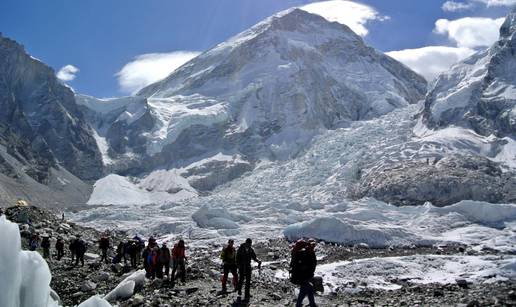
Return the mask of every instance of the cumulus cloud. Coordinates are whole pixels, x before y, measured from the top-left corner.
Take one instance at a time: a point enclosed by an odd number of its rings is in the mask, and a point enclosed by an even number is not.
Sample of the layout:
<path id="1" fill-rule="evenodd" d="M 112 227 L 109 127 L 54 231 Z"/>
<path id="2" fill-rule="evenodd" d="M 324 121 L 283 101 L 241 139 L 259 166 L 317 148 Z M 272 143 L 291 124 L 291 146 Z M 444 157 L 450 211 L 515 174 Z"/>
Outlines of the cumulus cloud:
<path id="1" fill-rule="evenodd" d="M 461 47 L 431 46 L 421 48 L 387 52 L 386 54 L 401 62 L 430 81 L 432 80 L 442 72 L 446 71 L 454 64 L 472 55 L 475 51 L 469 48 Z"/>
<path id="2" fill-rule="evenodd" d="M 152 53 L 140 55 L 136 57 L 130 62 L 124 65 L 124 67 L 116 74 L 121 91 L 128 93 L 134 94 L 144 87 L 160 80 L 166 77 L 185 63 L 200 54 L 199 52 L 191 51 L 176 51 L 168 53 Z"/>
<path id="3" fill-rule="evenodd" d="M 466 17 L 454 20 L 440 19 L 435 22 L 434 32 L 447 36 L 452 41 L 456 43 L 458 47 L 472 48 L 489 46 L 499 39 L 499 29 L 504 21 L 504 18 L 495 19 L 479 17 Z"/>
<path id="4" fill-rule="evenodd" d="M 350 28 L 356 33 L 361 36 L 365 36 L 368 34 L 368 30 L 365 26 L 367 22 L 377 20 L 381 21 L 389 19 L 389 17 L 380 15 L 377 10 L 370 6 L 350 1 L 342 0 L 334 0 L 332 1 L 317 2 L 306 5 L 300 8 L 308 12 L 319 15 L 330 21 L 347 25 Z"/>
<path id="5" fill-rule="evenodd" d="M 74 66 L 69 64 L 62 67 L 56 74 L 57 78 L 64 82 L 73 80 L 76 78 L 76 74 L 80 71 L 79 70 L 78 68 Z"/>
<path id="6" fill-rule="evenodd" d="M 441 7 L 443 11 L 450 12 L 456 12 L 468 10 L 473 8 L 475 3 L 467 2 L 466 2 L 446 1 Z"/>

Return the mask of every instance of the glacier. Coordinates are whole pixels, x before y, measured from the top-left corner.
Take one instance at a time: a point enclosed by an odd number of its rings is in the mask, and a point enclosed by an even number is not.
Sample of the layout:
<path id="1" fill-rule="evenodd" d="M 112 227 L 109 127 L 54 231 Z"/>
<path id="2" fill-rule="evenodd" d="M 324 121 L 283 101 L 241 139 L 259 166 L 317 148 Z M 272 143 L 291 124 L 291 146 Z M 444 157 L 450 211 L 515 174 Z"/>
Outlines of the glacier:
<path id="1" fill-rule="evenodd" d="M 314 138 L 309 148 L 296 158 L 288 161 L 261 161 L 253 171 L 213 190 L 210 194 L 178 202 L 172 201 L 150 204 L 128 203 L 124 205 L 89 209 L 72 214 L 75 220 L 90 226 L 105 227 L 117 227 L 140 233 L 153 234 L 166 240 L 180 236 L 201 245 L 211 242 L 217 242 L 231 237 L 244 238 L 248 236 L 266 238 L 283 237 L 285 229 L 317 219 L 332 218 L 337 225 L 349 225 L 350 229 L 361 229 L 366 236 L 346 238 L 346 235 L 327 237 L 322 227 L 318 237 L 315 232 L 304 234 L 345 244 L 353 244 L 365 240 L 372 245 L 394 246 L 423 245 L 451 242 L 460 242 L 473 245 L 477 248 L 490 247 L 500 250 L 511 251 L 515 249 L 514 239 L 512 233 L 516 228 L 514 213 L 515 204 L 496 204 L 467 201 L 445 208 L 436 207 L 432 205 L 398 207 L 370 198 L 351 200 L 346 196 L 347 190 L 353 187 L 363 175 L 382 164 L 396 163 L 408 159 L 424 161 L 430 158 L 456 151 L 456 148 L 421 138 L 413 134 L 414 118 L 422 106 L 412 105 L 394 111 L 378 118 L 353 123 L 351 127 L 332 130 Z M 377 234 L 384 238 L 383 242 L 376 242 L 373 236 L 367 234 Z M 490 216 L 479 212 L 491 212 Z"/>

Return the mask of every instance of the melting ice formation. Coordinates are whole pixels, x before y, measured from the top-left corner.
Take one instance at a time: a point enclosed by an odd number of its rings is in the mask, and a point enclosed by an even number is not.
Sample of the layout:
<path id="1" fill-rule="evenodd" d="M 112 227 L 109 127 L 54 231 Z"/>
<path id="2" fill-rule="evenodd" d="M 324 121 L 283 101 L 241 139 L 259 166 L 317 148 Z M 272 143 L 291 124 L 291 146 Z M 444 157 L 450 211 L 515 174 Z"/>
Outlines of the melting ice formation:
<path id="1" fill-rule="evenodd" d="M 51 274 L 46 262 L 38 252 L 26 251 L 21 251 L 21 239 L 18 225 L 7 220 L 5 216 L 0 216 L 0 261 L 0 287 L 1 291 L 0 300 L 0 306 L 17 307 L 59 307 L 59 296 L 50 288 Z M 81 307 L 109 307 L 112 305 L 96 295 L 78 306 Z"/>
<path id="2" fill-rule="evenodd" d="M 57 295 L 51 290 L 50 286 L 51 275 L 47 264 L 38 252 L 21 251 L 21 238 L 17 224 L 7 221 L 5 216 L 0 216 L 0 250 L 0 288 L 2 292 L 0 296 L 0 306 L 21 307 L 49 307 L 58 306 Z"/>

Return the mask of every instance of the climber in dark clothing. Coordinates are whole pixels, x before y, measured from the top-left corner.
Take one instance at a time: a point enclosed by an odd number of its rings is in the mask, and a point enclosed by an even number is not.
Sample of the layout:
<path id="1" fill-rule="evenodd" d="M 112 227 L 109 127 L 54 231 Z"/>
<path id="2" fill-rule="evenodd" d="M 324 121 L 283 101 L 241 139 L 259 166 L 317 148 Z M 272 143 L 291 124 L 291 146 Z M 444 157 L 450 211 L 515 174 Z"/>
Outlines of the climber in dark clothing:
<path id="1" fill-rule="evenodd" d="M 41 244 L 41 246 L 43 250 L 43 257 L 47 259 L 50 259 L 50 251 L 51 243 L 49 238 L 48 235 L 44 235 Z"/>
<path id="2" fill-rule="evenodd" d="M 305 297 L 308 296 L 310 307 L 315 307 L 314 290 L 311 280 L 314 276 L 317 263 L 315 252 L 315 242 L 307 242 L 303 240 L 300 240 L 295 243 L 291 253 L 290 271 L 291 275 L 290 279 L 292 283 L 300 286 L 299 294 L 297 300 L 296 307 L 300 307 Z"/>
<path id="3" fill-rule="evenodd" d="M 166 243 L 163 243 L 161 248 L 159 252 L 157 268 L 157 277 L 161 279 L 162 277 L 163 279 L 163 268 L 164 270 L 164 274 L 168 280 L 169 276 L 169 273 L 171 256 L 170 251 Z"/>
<path id="4" fill-rule="evenodd" d="M 103 262 L 108 263 L 108 251 L 110 247 L 110 242 L 108 237 L 106 236 L 108 235 L 104 235 L 100 238 L 99 243 L 99 249 L 101 250 L 102 254 L 100 261 L 100 262 L 105 261 Z"/>
<path id="5" fill-rule="evenodd" d="M 75 243 L 75 239 L 73 240 L 72 240 L 68 246 L 70 251 L 71 257 L 71 263 L 73 264 L 76 257 Z"/>
<path id="6" fill-rule="evenodd" d="M 80 235 L 77 235 L 75 240 L 72 243 L 72 247 L 75 252 L 76 259 L 75 263 L 76 267 L 81 261 L 81 266 L 84 266 L 84 255 L 86 252 L 87 248 L 86 244 L 80 237 Z"/>
<path id="7" fill-rule="evenodd" d="M 251 260 L 257 261 L 259 268 L 261 265 L 261 261 L 257 259 L 254 249 L 252 247 L 252 239 L 248 238 L 245 243 L 241 244 L 238 249 L 236 257 L 238 272 L 239 277 L 237 291 L 238 289 L 238 295 L 241 296 L 241 293 L 244 280 L 245 280 L 245 298 L 247 301 L 250 297 L 250 289 L 252 270 L 251 264 Z"/>
<path id="8" fill-rule="evenodd" d="M 230 239 L 227 245 L 222 250 L 220 257 L 222 259 L 223 265 L 222 289 L 222 292 L 227 292 L 227 288 L 226 288 L 229 272 L 231 272 L 233 277 L 233 286 L 236 292 L 238 285 L 238 279 L 236 259 L 236 251 L 234 247 L 234 240 Z"/>
<path id="9" fill-rule="evenodd" d="M 135 240 L 131 240 L 133 241 L 130 241 L 128 246 L 126 247 L 127 251 L 125 251 L 129 254 L 130 258 L 131 265 L 133 268 L 137 268 L 138 264 L 138 260 L 139 249 L 138 244 Z"/>
<path id="10" fill-rule="evenodd" d="M 63 237 L 58 237 L 58 238 L 55 244 L 55 248 L 57 252 L 57 259 L 59 262 L 64 255 L 64 242 L 62 238 Z"/>

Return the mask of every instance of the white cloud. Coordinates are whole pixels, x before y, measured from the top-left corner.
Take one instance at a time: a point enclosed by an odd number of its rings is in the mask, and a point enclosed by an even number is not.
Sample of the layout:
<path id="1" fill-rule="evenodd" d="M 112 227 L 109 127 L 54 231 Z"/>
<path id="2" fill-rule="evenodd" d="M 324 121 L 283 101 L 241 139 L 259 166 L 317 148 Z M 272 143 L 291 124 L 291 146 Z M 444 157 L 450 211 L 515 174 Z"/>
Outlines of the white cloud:
<path id="1" fill-rule="evenodd" d="M 441 7 L 443 11 L 450 12 L 456 12 L 468 10 L 473 8 L 474 4 L 470 2 L 462 2 L 450 1 L 446 1 Z"/>
<path id="2" fill-rule="evenodd" d="M 504 21 L 504 18 L 495 19 L 478 17 L 466 17 L 455 20 L 440 19 L 436 21 L 434 31 L 440 34 L 447 35 L 450 40 L 456 43 L 458 47 L 472 48 L 490 46 L 499 38 L 499 29 Z"/>
<path id="3" fill-rule="evenodd" d="M 300 8 L 308 12 L 319 15 L 330 21 L 344 24 L 351 28 L 356 33 L 361 36 L 365 36 L 368 34 L 368 30 L 365 26 L 367 22 L 377 20 L 381 21 L 389 19 L 389 17 L 380 15 L 377 10 L 370 6 L 350 1 L 342 0 L 334 0 L 332 1 L 317 2 L 306 5 Z"/>
<path id="4" fill-rule="evenodd" d="M 474 1 L 482 3 L 489 7 L 496 6 L 511 6 L 516 4 L 516 0 L 474 0 Z"/>
<path id="5" fill-rule="evenodd" d="M 124 65 L 124 67 L 116 74 L 120 88 L 124 92 L 134 94 L 144 87 L 165 78 L 175 70 L 193 58 L 200 54 L 199 52 L 189 51 L 176 51 L 168 53 L 152 53 L 140 55 L 136 57 L 130 62 Z"/>
<path id="6" fill-rule="evenodd" d="M 76 77 L 77 72 L 79 72 L 79 70 L 78 68 L 74 66 L 69 64 L 64 66 L 58 71 L 56 75 L 58 79 L 65 82 L 74 80 Z"/>
<path id="7" fill-rule="evenodd" d="M 432 80 L 442 72 L 446 71 L 454 64 L 466 58 L 476 52 L 472 49 L 461 47 L 431 46 L 421 48 L 387 52 L 386 54 L 401 62 L 430 81 Z"/>

